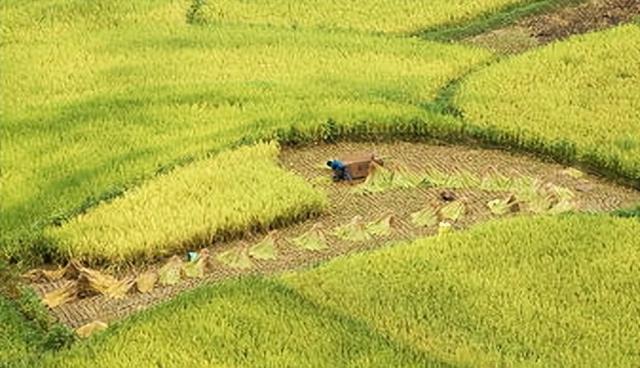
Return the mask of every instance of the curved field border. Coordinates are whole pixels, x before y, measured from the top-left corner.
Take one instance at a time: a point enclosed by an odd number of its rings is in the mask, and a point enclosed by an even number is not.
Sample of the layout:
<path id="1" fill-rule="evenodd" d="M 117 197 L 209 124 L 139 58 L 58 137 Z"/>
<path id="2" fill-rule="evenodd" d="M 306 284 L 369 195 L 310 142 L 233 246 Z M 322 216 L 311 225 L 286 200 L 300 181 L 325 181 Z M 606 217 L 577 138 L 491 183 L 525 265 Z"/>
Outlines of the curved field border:
<path id="1" fill-rule="evenodd" d="M 532 152 L 542 152 L 566 162 L 580 162 L 608 175 L 627 179 L 636 187 L 640 187 L 640 90 L 636 89 L 640 81 L 640 62 L 640 28 L 634 24 L 580 36 L 495 63 L 470 75 L 461 82 L 453 101 L 463 113 L 471 135 L 507 146 L 519 147 Z"/>
<path id="2" fill-rule="evenodd" d="M 507 366 L 511 367 L 544 366 L 580 367 L 589 366 L 637 366 L 640 355 L 638 340 L 640 317 L 635 311 L 640 298 L 640 284 L 635 282 L 640 251 L 637 240 L 640 224 L 637 220 L 595 216 L 565 216 L 561 217 L 519 218 L 483 224 L 468 231 L 448 236 L 418 240 L 412 243 L 336 261 L 307 272 L 284 276 L 285 284 L 319 305 L 340 311 L 365 322 L 377 331 L 412 348 L 456 366 Z"/>
<path id="3" fill-rule="evenodd" d="M 586 0 L 529 0 L 518 3 L 509 5 L 496 12 L 482 14 L 472 20 L 464 22 L 456 22 L 432 27 L 416 32 L 415 35 L 429 40 L 445 42 L 450 41 L 457 41 L 483 33 L 487 31 L 511 24 L 522 18 L 552 11 L 552 10 L 585 2 Z"/>

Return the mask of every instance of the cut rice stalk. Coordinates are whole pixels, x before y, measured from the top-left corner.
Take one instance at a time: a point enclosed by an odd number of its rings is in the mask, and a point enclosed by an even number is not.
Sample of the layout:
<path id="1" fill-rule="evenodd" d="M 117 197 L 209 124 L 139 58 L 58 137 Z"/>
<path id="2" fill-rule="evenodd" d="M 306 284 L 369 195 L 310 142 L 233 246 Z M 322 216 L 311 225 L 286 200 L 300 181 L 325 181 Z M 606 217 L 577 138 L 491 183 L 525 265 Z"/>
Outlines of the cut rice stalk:
<path id="1" fill-rule="evenodd" d="M 455 222 L 462 218 L 462 217 L 467 209 L 462 201 L 454 201 L 441 208 L 439 212 L 439 216 L 441 220 L 450 220 Z"/>
<path id="2" fill-rule="evenodd" d="M 507 176 L 501 174 L 496 171 L 493 175 L 489 175 L 484 177 L 481 181 L 479 186 L 482 190 L 494 192 L 504 192 L 509 191 L 513 188 L 515 184 L 513 179 Z"/>
<path id="3" fill-rule="evenodd" d="M 322 225 L 318 223 L 313 225 L 311 229 L 300 236 L 292 240 L 293 244 L 298 247 L 306 250 L 315 251 L 323 250 L 328 248 L 328 244 L 324 235 L 324 230 Z"/>
<path id="4" fill-rule="evenodd" d="M 428 207 L 424 209 L 417 212 L 411 214 L 411 220 L 414 225 L 421 227 L 430 227 L 434 226 L 438 223 L 438 219 L 436 214 L 433 209 Z"/>
<path id="5" fill-rule="evenodd" d="M 395 220 L 394 215 L 389 215 L 379 220 L 367 224 L 366 229 L 367 233 L 368 233 L 372 236 L 386 236 L 391 234 Z"/>
<path id="6" fill-rule="evenodd" d="M 508 200 L 504 199 L 495 199 L 488 202 L 487 205 L 493 215 L 500 216 L 504 215 L 509 212 L 509 207 Z"/>
<path id="7" fill-rule="evenodd" d="M 42 270 L 42 273 L 47 280 L 50 281 L 55 281 L 59 280 L 64 277 L 67 272 L 69 268 L 69 264 L 68 266 L 57 268 L 59 269 L 53 270 Z"/>
<path id="8" fill-rule="evenodd" d="M 440 222 L 438 226 L 438 235 L 441 236 L 448 234 L 453 232 L 454 229 L 452 224 L 448 222 Z"/>
<path id="9" fill-rule="evenodd" d="M 419 177 L 413 174 L 405 167 L 397 167 L 395 171 L 393 171 L 392 188 L 397 188 L 408 189 L 417 187 L 423 181 Z"/>
<path id="10" fill-rule="evenodd" d="M 348 224 L 337 227 L 334 231 L 334 233 L 338 238 L 349 241 L 356 242 L 366 241 L 371 239 L 371 236 L 368 232 L 361 216 L 355 216 Z"/>
<path id="11" fill-rule="evenodd" d="M 135 282 L 135 279 L 131 278 L 126 278 L 122 280 L 118 280 L 111 276 L 104 274 L 98 271 L 77 265 L 76 266 L 80 273 L 79 279 L 80 285 L 83 290 L 89 290 L 94 291 L 111 299 L 119 299 L 123 298 L 131 288 Z"/>
<path id="12" fill-rule="evenodd" d="M 201 250 L 198 257 L 194 262 L 184 263 L 182 271 L 187 278 L 200 278 L 204 277 L 207 265 L 209 261 L 209 250 L 205 248 L 206 249 Z"/>
<path id="13" fill-rule="evenodd" d="M 575 168 L 570 167 L 562 171 L 563 174 L 572 178 L 576 179 L 580 179 L 584 177 L 585 175 L 585 173 L 584 172 L 580 170 Z"/>
<path id="14" fill-rule="evenodd" d="M 251 247 L 248 252 L 249 256 L 255 259 L 262 260 L 275 260 L 277 257 L 275 246 L 275 236 L 274 232 L 271 232 L 261 241 Z"/>
<path id="15" fill-rule="evenodd" d="M 37 269 L 31 270 L 25 273 L 23 277 L 33 282 L 49 281 L 50 282 L 57 281 L 65 277 L 73 278 L 77 277 L 78 271 L 72 262 L 63 267 L 59 267 L 55 270 Z"/>
<path id="16" fill-rule="evenodd" d="M 560 214 L 570 212 L 575 210 L 576 208 L 573 202 L 568 201 L 564 200 L 561 200 L 548 210 L 548 213 L 553 214 Z"/>
<path id="17" fill-rule="evenodd" d="M 63 286 L 44 295 L 43 300 L 44 304 L 52 309 L 77 299 L 78 289 L 78 284 L 74 281 L 70 281 Z"/>
<path id="18" fill-rule="evenodd" d="M 422 180 L 422 184 L 428 187 L 451 189 L 455 189 L 474 188 L 480 186 L 480 180 L 473 174 L 467 171 L 463 171 L 459 173 L 454 173 L 450 174 L 436 169 L 430 169 Z"/>
<path id="19" fill-rule="evenodd" d="M 158 274 L 155 270 L 150 270 L 139 275 L 136 279 L 136 286 L 137 290 L 141 293 L 145 293 L 149 292 L 154 288 L 156 283 L 158 280 Z"/>
<path id="20" fill-rule="evenodd" d="M 574 192 L 569 189 L 565 187 L 554 185 L 552 185 L 550 190 L 553 195 L 557 198 L 559 202 L 565 201 L 569 202 L 575 199 L 575 195 Z"/>
<path id="21" fill-rule="evenodd" d="M 96 333 L 107 329 L 108 325 L 101 321 L 97 320 L 86 324 L 76 329 L 75 331 L 78 336 L 82 338 L 87 338 Z"/>
<path id="22" fill-rule="evenodd" d="M 181 277 L 181 273 L 183 261 L 177 256 L 173 256 L 158 272 L 159 276 L 159 283 L 166 286 L 169 285 L 175 285 L 180 281 Z"/>
<path id="23" fill-rule="evenodd" d="M 242 249 L 231 249 L 229 250 L 218 254 L 216 258 L 218 261 L 231 268 L 242 269 L 247 269 L 252 267 L 252 263 L 246 251 Z"/>
<path id="24" fill-rule="evenodd" d="M 353 189 L 353 193 L 366 194 L 378 193 L 393 189 L 406 189 L 415 188 L 423 183 L 423 180 L 409 171 L 406 167 L 401 166 L 397 166 L 392 169 L 382 166 L 372 161 L 370 172 L 364 183 Z"/>
<path id="25" fill-rule="evenodd" d="M 393 182 L 393 172 L 386 168 L 372 161 L 370 172 L 366 179 L 364 183 L 354 189 L 354 192 L 362 194 L 383 192 L 392 188 Z"/>

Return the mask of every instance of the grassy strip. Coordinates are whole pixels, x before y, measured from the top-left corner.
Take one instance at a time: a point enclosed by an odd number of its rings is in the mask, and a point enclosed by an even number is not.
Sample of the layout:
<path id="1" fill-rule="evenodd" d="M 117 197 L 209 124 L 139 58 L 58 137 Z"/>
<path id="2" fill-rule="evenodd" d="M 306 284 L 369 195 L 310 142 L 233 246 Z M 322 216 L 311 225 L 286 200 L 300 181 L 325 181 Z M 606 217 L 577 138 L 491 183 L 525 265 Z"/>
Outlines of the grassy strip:
<path id="1" fill-rule="evenodd" d="M 227 366 L 296 367 L 443 367 L 448 366 L 415 353 L 369 331 L 365 324 L 346 318 L 327 309 L 320 308 L 275 282 L 259 279 L 244 279 L 201 288 L 185 294 L 157 308 L 140 313 L 101 335 L 76 345 L 70 350 L 61 354 L 52 354 L 43 361 L 43 367 L 132 367 L 154 367 L 158 366 L 195 367 Z"/>
<path id="2" fill-rule="evenodd" d="M 606 31 L 580 36 L 495 64 L 472 75 L 462 83 L 454 102 L 464 113 L 468 135 L 485 140 L 492 140 L 501 145 L 522 147 L 528 151 L 543 152 L 570 162 L 582 162 L 597 167 L 598 171 L 627 178 L 640 188 L 640 131 L 636 122 L 640 112 L 638 89 L 634 88 L 640 81 L 636 72 L 640 55 L 640 29 L 633 24 Z"/>
<path id="3" fill-rule="evenodd" d="M 636 206 L 636 207 L 632 208 L 615 211 L 614 214 L 617 216 L 625 218 L 639 218 L 640 220 L 640 205 Z"/>
<path id="4" fill-rule="evenodd" d="M 508 5 L 496 12 L 488 12 L 480 15 L 471 21 L 457 22 L 442 26 L 433 27 L 417 32 L 416 35 L 428 40 L 444 42 L 457 41 L 512 24 L 523 18 L 552 11 L 559 8 L 580 4 L 587 0 L 526 0 L 521 2 Z"/>
<path id="5" fill-rule="evenodd" d="M 284 277 L 285 283 L 315 302 L 343 312 L 372 326 L 382 333 L 444 361 L 462 366 L 507 366 L 511 367 L 546 366 L 580 367 L 587 366 L 634 366 L 640 352 L 637 338 L 640 334 L 640 316 L 636 313 L 640 292 L 636 267 L 640 254 L 637 241 L 640 225 L 637 221 L 603 216 L 571 216 L 520 218 L 486 223 L 466 232 L 420 240 L 414 243 L 334 261 L 309 272 L 291 274 Z"/>
<path id="6" fill-rule="evenodd" d="M 49 228 L 47 232 L 60 252 L 70 257 L 91 260 L 125 261 L 135 258 L 148 258 L 189 247 L 198 247 L 256 228 L 265 230 L 319 213 L 325 204 L 326 198 L 302 179 L 280 168 L 277 163 L 278 147 L 274 144 L 261 144 L 224 153 L 212 159 L 200 161 L 178 169 L 145 184 L 108 203 L 99 206 L 59 227 Z"/>

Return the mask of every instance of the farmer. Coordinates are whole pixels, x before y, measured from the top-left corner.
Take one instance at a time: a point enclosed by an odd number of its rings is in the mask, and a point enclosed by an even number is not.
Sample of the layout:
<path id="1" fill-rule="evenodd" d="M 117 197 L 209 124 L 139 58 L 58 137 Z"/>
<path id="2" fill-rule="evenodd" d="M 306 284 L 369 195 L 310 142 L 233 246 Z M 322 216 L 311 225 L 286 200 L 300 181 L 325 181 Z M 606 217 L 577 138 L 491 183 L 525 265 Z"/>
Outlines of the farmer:
<path id="1" fill-rule="evenodd" d="M 336 159 L 336 160 L 327 161 L 327 165 L 332 169 L 334 173 L 333 178 L 334 181 L 347 180 L 351 182 L 352 178 L 346 165 L 341 161 Z"/>

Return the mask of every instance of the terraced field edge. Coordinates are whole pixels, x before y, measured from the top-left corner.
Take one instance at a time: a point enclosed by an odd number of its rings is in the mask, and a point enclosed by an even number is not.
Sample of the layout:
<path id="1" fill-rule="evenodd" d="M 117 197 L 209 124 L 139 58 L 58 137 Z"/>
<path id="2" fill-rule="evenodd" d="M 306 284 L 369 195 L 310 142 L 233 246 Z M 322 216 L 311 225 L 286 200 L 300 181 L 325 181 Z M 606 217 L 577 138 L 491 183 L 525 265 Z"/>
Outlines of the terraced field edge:
<path id="1" fill-rule="evenodd" d="M 551 11 L 562 7 L 580 4 L 588 0 L 527 0 L 519 3 L 508 5 L 498 11 L 481 14 L 477 17 L 469 21 L 451 23 L 440 26 L 431 27 L 417 32 L 413 35 L 429 40 L 443 42 L 459 41 L 465 38 L 473 36 L 514 23 L 518 20 L 526 17 Z"/>

